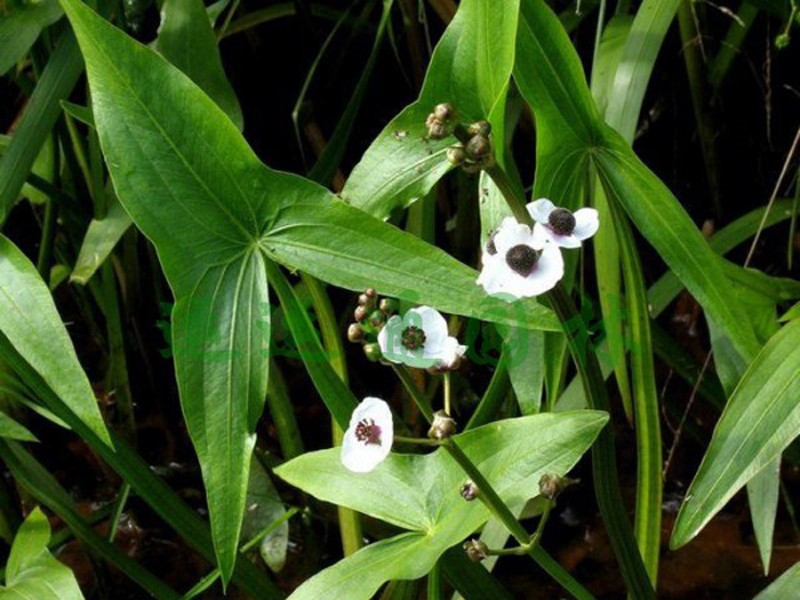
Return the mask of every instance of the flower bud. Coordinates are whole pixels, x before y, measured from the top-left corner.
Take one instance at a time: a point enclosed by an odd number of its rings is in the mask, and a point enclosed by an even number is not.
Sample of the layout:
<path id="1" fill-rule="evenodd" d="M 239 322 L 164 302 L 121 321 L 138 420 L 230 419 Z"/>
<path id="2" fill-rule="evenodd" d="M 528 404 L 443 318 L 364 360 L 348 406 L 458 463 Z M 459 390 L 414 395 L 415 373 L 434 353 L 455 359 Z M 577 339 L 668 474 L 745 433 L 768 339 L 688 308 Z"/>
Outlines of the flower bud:
<path id="1" fill-rule="evenodd" d="M 364 338 L 364 333 L 363 329 L 359 323 L 351 323 L 348 328 L 347 333 L 347 337 L 349 341 L 355 343 L 360 341 Z"/>
<path id="2" fill-rule="evenodd" d="M 492 151 L 491 144 L 488 137 L 481 135 L 474 135 L 468 142 L 465 147 L 466 157 L 474 161 L 480 161 L 486 158 Z"/>
<path id="3" fill-rule="evenodd" d="M 450 163 L 456 166 L 461 165 L 466 159 L 466 153 L 462 145 L 458 144 L 450 147 L 447 150 L 447 158 Z"/>
<path id="4" fill-rule="evenodd" d="M 443 440 L 448 438 L 455 434 L 457 427 L 456 421 L 443 410 L 440 410 L 434 413 L 432 423 L 428 433 L 429 438 L 437 440 Z"/>
<path id="5" fill-rule="evenodd" d="M 462 547 L 471 561 L 476 562 L 480 562 L 488 557 L 488 548 L 485 543 L 477 539 L 472 539 L 465 542 Z"/>
<path id="6" fill-rule="evenodd" d="M 361 293 L 358 298 L 358 304 L 367 308 L 373 308 L 375 304 L 375 299 L 372 297 L 370 297 L 364 293 Z"/>
<path id="7" fill-rule="evenodd" d="M 469 501 L 475 500 L 478 496 L 479 490 L 475 483 L 471 481 L 467 481 L 460 489 L 460 494 L 464 500 Z"/>
<path id="8" fill-rule="evenodd" d="M 399 307 L 399 303 L 395 300 L 391 298 L 382 298 L 379 303 L 379 310 L 386 315 L 394 314 L 398 311 Z"/>
<path id="9" fill-rule="evenodd" d="M 440 103 L 434 107 L 432 115 L 437 119 L 444 122 L 448 122 L 455 115 L 455 111 L 451 104 L 447 103 Z"/>
<path id="10" fill-rule="evenodd" d="M 382 354 L 379 345 L 376 343 L 368 343 L 363 346 L 364 351 L 366 358 L 372 362 L 377 362 L 382 358 Z"/>
<path id="11" fill-rule="evenodd" d="M 364 321 L 369 315 L 369 309 L 362 305 L 358 305 L 354 311 L 354 317 L 355 321 L 360 323 Z"/>
<path id="12" fill-rule="evenodd" d="M 369 324 L 375 328 L 379 328 L 384 322 L 385 314 L 379 310 L 374 310 L 369 316 Z"/>
<path id="13" fill-rule="evenodd" d="M 467 132 L 472 136 L 477 136 L 488 137 L 491 132 L 491 124 L 485 120 L 480 120 L 469 125 Z"/>
<path id="14" fill-rule="evenodd" d="M 539 485 L 540 494 L 548 500 L 554 500 L 563 490 L 572 485 L 578 483 L 578 479 L 573 479 L 566 477 L 561 477 L 555 474 L 550 473 L 544 475 L 540 478 Z"/>
<path id="15" fill-rule="evenodd" d="M 375 299 L 377 296 L 377 291 L 373 288 L 368 288 L 364 291 L 364 295 L 371 299 Z"/>

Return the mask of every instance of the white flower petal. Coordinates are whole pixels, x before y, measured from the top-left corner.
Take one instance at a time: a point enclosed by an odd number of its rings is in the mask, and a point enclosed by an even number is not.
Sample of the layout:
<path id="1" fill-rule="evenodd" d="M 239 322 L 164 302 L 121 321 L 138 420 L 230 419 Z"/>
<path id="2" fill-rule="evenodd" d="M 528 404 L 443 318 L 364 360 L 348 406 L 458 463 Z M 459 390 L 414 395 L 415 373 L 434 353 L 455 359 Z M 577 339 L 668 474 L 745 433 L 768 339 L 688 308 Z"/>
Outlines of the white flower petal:
<path id="1" fill-rule="evenodd" d="M 403 320 L 398 316 L 394 314 L 386 323 L 378 334 L 377 339 L 381 352 L 384 358 L 392 362 L 398 363 L 402 362 L 401 357 L 403 348 L 401 344 L 401 334 L 403 326 Z"/>
<path id="2" fill-rule="evenodd" d="M 576 225 L 573 234 L 577 239 L 582 241 L 591 237 L 599 230 L 599 218 L 597 210 L 590 208 L 583 208 L 578 210 L 574 214 Z"/>
<path id="3" fill-rule="evenodd" d="M 442 351 L 438 358 L 440 362 L 438 366 L 445 368 L 450 368 L 464 355 L 467 349 L 467 345 L 461 345 L 455 337 L 450 336 L 446 340 L 443 346 Z"/>
<path id="4" fill-rule="evenodd" d="M 504 256 L 510 248 L 522 244 L 532 245 L 534 240 L 531 229 L 526 225 L 515 221 L 512 223 L 504 224 L 496 233 L 494 238 L 495 246 L 499 255 Z"/>
<path id="5" fill-rule="evenodd" d="M 496 295 L 502 292 L 502 281 L 507 278 L 509 269 L 505 264 L 504 257 L 498 254 L 493 255 L 488 255 L 484 257 L 483 266 L 476 283 L 482 286 L 489 295 Z"/>
<path id="6" fill-rule="evenodd" d="M 410 314 L 417 315 L 420 322 L 417 326 L 422 328 L 425 335 L 425 341 L 423 347 L 423 357 L 433 356 L 439 353 L 448 335 L 447 321 L 439 312 L 428 306 L 422 306 L 411 309 L 407 315 L 407 319 Z M 412 320 L 407 324 L 416 324 Z"/>
<path id="7" fill-rule="evenodd" d="M 550 213 L 556 208 L 552 201 L 546 198 L 540 198 L 526 205 L 527 210 L 531 216 L 536 222 L 544 224 L 548 223 Z"/>
<path id="8" fill-rule="evenodd" d="M 376 397 L 367 397 L 357 406 L 352 415 L 348 428 L 344 434 L 341 452 L 341 459 L 344 466 L 351 471 L 362 473 L 371 471 L 387 457 L 391 449 L 393 441 L 393 423 L 391 411 L 387 403 Z M 359 440 L 356 434 L 356 430 L 362 421 L 378 429 L 378 443 Z"/>
<path id="9" fill-rule="evenodd" d="M 557 233 L 549 226 L 536 223 L 534 227 L 534 237 L 539 244 L 538 250 L 544 247 L 543 239 L 555 244 L 560 247 L 569 248 L 581 248 L 581 241 L 575 234 L 563 235 Z"/>

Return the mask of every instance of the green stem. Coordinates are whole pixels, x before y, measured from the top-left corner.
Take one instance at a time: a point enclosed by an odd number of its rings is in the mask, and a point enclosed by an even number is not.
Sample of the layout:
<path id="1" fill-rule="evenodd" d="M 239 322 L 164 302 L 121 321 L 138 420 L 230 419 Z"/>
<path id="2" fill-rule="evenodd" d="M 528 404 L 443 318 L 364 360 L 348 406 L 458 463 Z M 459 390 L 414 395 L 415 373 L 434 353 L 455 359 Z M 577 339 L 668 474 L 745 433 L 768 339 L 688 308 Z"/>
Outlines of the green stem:
<path id="1" fill-rule="evenodd" d="M 403 443 L 412 445 L 416 445 L 437 446 L 441 445 L 439 441 L 434 439 L 424 438 L 408 437 L 404 436 L 394 435 L 394 442 L 399 443 Z"/>
<path id="2" fill-rule="evenodd" d="M 505 350 L 501 355 L 486 391 L 484 395 L 464 429 L 466 431 L 490 422 L 493 417 L 496 413 L 508 393 L 510 386 L 510 380 L 508 374 L 508 354 Z"/>
<path id="3" fill-rule="evenodd" d="M 37 269 L 42 278 L 49 284 L 49 275 L 59 208 L 58 204 L 54 198 L 48 197 L 46 202 L 44 219 L 40 246 L 37 261 Z M 58 149 L 58 144 L 55 140 L 53 176 L 53 181 L 57 183 L 59 170 Z"/>
<path id="4" fill-rule="evenodd" d="M 433 420 L 433 411 L 426 399 L 422 395 L 411 375 L 407 368 L 402 365 L 392 364 L 392 367 L 399 378 L 425 418 L 430 424 Z"/>
<path id="5" fill-rule="evenodd" d="M 444 378 L 444 410 L 447 415 L 452 415 L 451 407 L 452 405 L 452 391 L 451 372 L 445 372 L 443 376 Z"/>
<path id="6" fill-rule="evenodd" d="M 322 336 L 323 345 L 332 368 L 343 382 L 347 385 L 348 379 L 347 364 L 341 335 L 329 297 L 324 285 L 318 279 L 302 273 L 301 277 L 310 294 L 313 307 L 319 323 Z M 348 556 L 359 550 L 363 545 L 363 533 L 359 514 L 351 509 L 341 506 L 337 506 L 341 539 L 344 556 Z M 341 446 L 344 431 L 332 417 L 332 439 L 335 446 Z"/>
<path id="7" fill-rule="evenodd" d="M 705 109 L 704 92 L 704 58 L 701 53 L 701 34 L 698 28 L 691 0 L 686 0 L 680 3 L 677 13 L 685 63 L 694 113 L 709 190 L 715 214 L 720 218 L 722 211 L 718 165 L 718 157 L 715 140 L 716 136 L 710 112 Z"/>
<path id="8" fill-rule="evenodd" d="M 128 499 L 131 489 L 130 485 L 125 482 L 121 487 L 117 500 L 114 505 L 113 511 L 111 516 L 108 536 L 109 542 L 113 542 L 117 533 L 121 516 Z"/>
<path id="9" fill-rule="evenodd" d="M 442 569 L 439 561 L 437 561 L 427 576 L 427 600 L 443 600 L 444 596 L 442 589 Z"/>
<path id="10" fill-rule="evenodd" d="M 531 544 L 532 538 L 503 501 L 479 469 L 460 448 L 453 437 L 439 442 L 479 489 L 478 497 L 519 543 L 528 548 L 528 555 L 555 580 L 579 600 L 590 600 L 594 597 L 575 580 L 537 544 Z M 405 367 L 394 365 L 392 366 L 421 412 L 431 422 L 433 417 L 433 411 L 419 390 Z"/>
<path id="11" fill-rule="evenodd" d="M 287 461 L 304 453 L 304 446 L 292 403 L 281 371 L 274 358 L 270 358 L 268 384 L 266 400 L 269 412 L 273 420 L 282 454 Z"/>
<path id="12" fill-rule="evenodd" d="M 630 522 L 626 514 L 617 473 L 613 430 L 606 426 L 600 433 L 592 449 L 592 465 L 596 496 L 602 518 L 608 530 L 611 544 L 630 594 L 637 599 L 655 599 L 655 593 L 640 555 Z M 586 347 L 585 341 L 589 338 L 586 326 L 572 300 L 561 284 L 557 284 L 546 296 L 552 308 L 556 313 L 564 329 L 571 354 L 581 379 L 589 408 L 611 413 L 609 400 L 602 371 L 594 351 Z M 486 170 L 501 191 L 517 219 L 530 226 L 533 221 L 524 206 L 524 195 L 515 191 L 507 176 L 500 168 L 496 166 Z"/>
<path id="13" fill-rule="evenodd" d="M 534 223 L 533 219 L 526 209 L 524 198 L 525 196 L 524 192 L 505 172 L 500 166 L 495 165 L 484 170 L 495 184 L 506 200 L 515 218 L 520 222 L 532 227 Z"/>

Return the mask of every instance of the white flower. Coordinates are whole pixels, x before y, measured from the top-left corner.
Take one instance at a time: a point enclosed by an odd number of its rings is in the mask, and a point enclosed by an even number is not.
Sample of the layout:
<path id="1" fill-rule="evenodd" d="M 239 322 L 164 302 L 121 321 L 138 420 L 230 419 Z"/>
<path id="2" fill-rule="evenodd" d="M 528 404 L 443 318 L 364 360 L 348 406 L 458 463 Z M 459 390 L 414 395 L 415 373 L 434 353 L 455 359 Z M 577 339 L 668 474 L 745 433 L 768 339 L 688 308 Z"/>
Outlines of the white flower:
<path id="1" fill-rule="evenodd" d="M 393 441 L 393 422 L 391 410 L 386 402 L 376 397 L 366 397 L 354 410 L 348 427 L 344 434 L 341 450 L 341 461 L 346 468 L 354 472 L 363 473 L 371 471 L 387 457 L 391 449 Z"/>
<path id="2" fill-rule="evenodd" d="M 564 263 L 558 246 L 542 236 L 535 236 L 528 225 L 518 223 L 513 217 L 506 217 L 499 228 L 491 234 L 483 249 L 482 262 L 484 266 L 476 282 L 484 287 L 487 293 L 512 301 L 519 298 L 539 295 L 553 288 L 564 275 Z"/>
<path id="3" fill-rule="evenodd" d="M 581 208 L 573 213 L 565 208 L 557 207 L 549 200 L 544 197 L 528 204 L 526 208 L 531 216 L 536 222 L 534 229 L 534 236 L 548 238 L 560 247 L 569 248 L 580 248 L 583 240 L 590 238 L 596 233 L 599 227 L 599 223 L 597 210 L 590 208 Z"/>
<path id="4" fill-rule="evenodd" d="M 378 335 L 378 343 L 384 358 L 395 363 L 401 363 L 418 368 L 437 368 L 448 369 L 453 367 L 468 348 L 459 344 L 456 338 L 449 336 L 446 320 L 439 312 L 429 306 L 421 306 L 409 310 L 402 318 L 396 315 L 390 318 Z"/>

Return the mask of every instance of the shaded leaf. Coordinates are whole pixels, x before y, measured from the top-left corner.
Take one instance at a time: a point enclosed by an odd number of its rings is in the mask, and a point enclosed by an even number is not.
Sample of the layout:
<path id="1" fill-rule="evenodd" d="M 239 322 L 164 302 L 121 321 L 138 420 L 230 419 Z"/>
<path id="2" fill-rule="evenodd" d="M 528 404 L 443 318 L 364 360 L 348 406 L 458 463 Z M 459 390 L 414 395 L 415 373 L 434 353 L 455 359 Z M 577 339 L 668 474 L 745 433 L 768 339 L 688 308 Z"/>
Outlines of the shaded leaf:
<path id="1" fill-rule="evenodd" d="M 26 362 L 37 372 L 73 413 L 107 444 L 111 443 L 91 386 L 78 360 L 75 350 L 59 315 L 47 285 L 41 278 L 34 266 L 11 241 L 0 234 L 0 330 Z"/>
<path id="2" fill-rule="evenodd" d="M 796 401 L 800 390 L 800 356 L 796 351 L 800 338 L 800 322 L 792 321 L 771 338 L 748 368 L 731 397 L 716 427 L 709 447 L 681 508 L 673 531 L 671 546 L 678 547 L 690 541 L 744 484 L 779 457 L 781 452 L 800 432 L 800 410 Z"/>
<path id="3" fill-rule="evenodd" d="M 6 567 L 6 586 L 0 586 L 0 600 L 29 600 L 34 597 L 38 600 L 83 600 L 83 596 L 72 571 L 53 557 L 47 548 L 51 533 L 49 524 L 45 515 L 37 507 L 25 520 L 18 531 L 13 543 Z"/>

